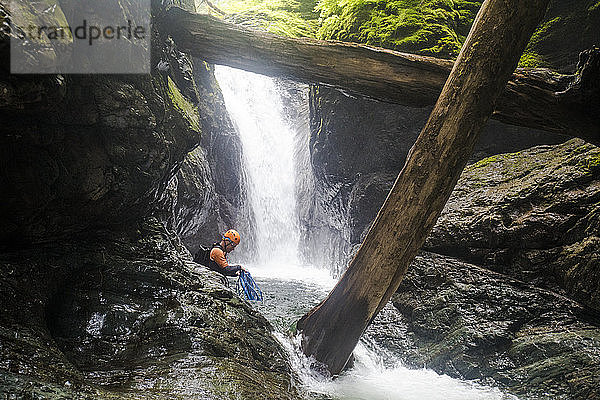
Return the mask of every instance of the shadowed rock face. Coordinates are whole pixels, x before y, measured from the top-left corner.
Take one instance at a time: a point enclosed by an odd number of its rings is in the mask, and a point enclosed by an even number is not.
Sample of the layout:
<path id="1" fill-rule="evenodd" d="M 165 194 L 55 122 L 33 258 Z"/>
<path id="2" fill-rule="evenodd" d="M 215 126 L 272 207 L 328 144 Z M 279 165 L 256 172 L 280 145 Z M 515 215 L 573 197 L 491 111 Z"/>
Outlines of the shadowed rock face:
<path id="1" fill-rule="evenodd" d="M 227 129 L 224 107 L 219 106 L 218 89 L 209 66 L 178 51 L 171 40 L 155 30 L 152 39 L 152 76 L 18 76 L 8 74 L 8 37 L 0 31 L 0 115 L 3 123 L 0 129 L 0 218 L 3 222 L 0 231 L 0 397 L 59 399 L 156 399 L 297 398 L 289 366 L 268 322 L 240 301 L 214 274 L 191 262 L 190 254 L 173 232 L 177 230 L 188 243 L 196 243 L 195 230 L 208 237 L 220 230 L 227 220 L 234 220 L 243 195 L 240 168 L 229 169 L 226 175 L 212 162 L 216 153 L 227 153 L 219 160 L 238 167 L 240 156 L 236 135 Z M 188 176 L 176 174 L 188 153 L 201 144 L 187 165 Z"/>
<path id="2" fill-rule="evenodd" d="M 339 263 L 335 269 L 343 269 L 356 249 L 356 244 L 361 242 L 404 164 L 409 151 L 429 116 L 430 108 L 412 108 L 346 96 L 336 90 L 323 87 L 313 87 L 310 92 L 311 126 L 310 150 L 312 164 L 318 187 L 314 195 L 316 205 L 314 209 L 301 215 L 304 224 L 312 228 L 304 237 L 305 243 L 325 242 L 318 237 L 329 238 L 331 245 L 326 247 L 336 249 L 340 257 L 333 256 L 329 264 Z M 564 136 L 510 126 L 491 120 L 484 131 L 472 157 L 473 161 L 495 154 L 521 150 L 539 144 L 554 144 L 564 142 Z"/>
<path id="3" fill-rule="evenodd" d="M 173 214 L 170 219 L 171 224 L 189 250 L 194 254 L 201 245 L 209 245 L 216 241 L 224 231 L 237 225 L 247 209 L 245 202 L 245 184 L 242 165 L 242 152 L 240 138 L 229 117 L 219 88 L 214 76 L 213 66 L 195 58 L 193 73 L 199 93 L 199 109 L 202 134 L 199 146 L 187 155 L 172 183 L 173 189 Z"/>
<path id="4" fill-rule="evenodd" d="M 89 229 L 107 227 L 118 229 L 152 212 L 164 201 L 165 188 L 184 157 L 200 140 L 199 118 L 191 96 L 185 97 L 181 92 L 190 92 L 189 87 L 193 85 L 183 73 L 130 76 L 27 76 L 9 75 L 6 64 L 2 68 L 2 97 L 0 112 L 3 122 L 0 132 L 3 183 L 0 239 L 15 245 L 50 241 Z M 165 50 L 170 45 L 158 38 L 153 44 L 156 52 L 174 64 L 187 62 L 184 54 Z M 8 61 L 8 54 L 4 54 L 3 60 Z"/>
<path id="5" fill-rule="evenodd" d="M 3 241 L 30 243 L 50 240 L 78 232 L 90 227 L 122 226 L 147 214 L 160 200 L 169 178 L 187 150 L 191 149 L 199 139 L 199 128 L 176 112 L 167 100 L 169 95 L 178 90 L 172 80 L 148 77 L 107 79 L 103 77 L 72 77 L 24 78 L 6 75 L 3 83 L 7 94 L 18 98 L 7 99 L 1 111 L 3 122 L 1 132 L 3 169 L 2 216 L 3 222 L 0 235 Z M 27 85 L 37 100 L 26 105 L 18 104 L 26 94 L 21 92 Z M 53 96 L 57 98 L 45 104 Z"/>
<path id="6" fill-rule="evenodd" d="M 269 323 L 223 285 L 217 275 L 181 256 L 186 252 L 177 238 L 156 221 L 149 221 L 128 234 L 81 238 L 74 242 L 63 242 L 61 247 L 43 246 L 3 255 L 0 260 L 4 288 L 0 293 L 1 312 L 0 327 L 1 342 L 0 393 L 22 396 L 41 395 L 45 398 L 141 399 L 171 399 L 188 397 L 214 399 L 231 398 L 294 398 L 290 369 L 281 347 L 270 333 L 272 329 Z"/>
<path id="7" fill-rule="evenodd" d="M 494 156 L 480 161 L 466 168 L 424 248 L 437 253 L 454 256 L 541 287 L 565 294 L 600 313 L 600 273 L 598 266 L 600 235 L 598 220 L 600 209 L 600 148 L 574 140 L 555 147 L 541 146 L 517 153 Z"/>

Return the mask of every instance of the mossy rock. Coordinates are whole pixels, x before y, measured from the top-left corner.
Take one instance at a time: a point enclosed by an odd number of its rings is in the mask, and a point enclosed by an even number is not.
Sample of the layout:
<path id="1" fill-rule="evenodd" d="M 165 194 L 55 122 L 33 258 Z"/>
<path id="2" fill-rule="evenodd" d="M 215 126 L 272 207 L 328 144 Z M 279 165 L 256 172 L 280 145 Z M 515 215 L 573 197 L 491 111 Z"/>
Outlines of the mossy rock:
<path id="1" fill-rule="evenodd" d="M 600 245 L 598 218 L 600 214 L 600 170 L 598 161 L 600 149 L 579 140 L 572 140 L 557 146 L 539 146 L 516 153 L 503 154 L 486 158 L 466 168 L 427 241 L 425 247 L 436 252 L 461 258 L 542 287 L 562 293 L 597 311 L 600 311 L 600 275 L 597 268 Z"/>
<path id="2" fill-rule="evenodd" d="M 318 33 L 319 38 L 364 43 L 406 52 L 446 58 L 456 58 L 482 3 L 481 1 L 443 0 L 321 0 L 317 6 L 321 13 L 321 23 Z M 577 53 L 600 42 L 600 7 L 596 0 L 590 0 L 574 2 L 563 2 L 555 0 L 551 4 L 545 18 L 534 34 L 521 59 L 520 67 L 548 67 L 560 70 L 573 71 L 577 61 Z"/>
<path id="3" fill-rule="evenodd" d="M 170 77 L 167 77 L 167 83 L 168 87 L 167 92 L 172 104 L 173 108 L 179 112 L 185 120 L 187 120 L 192 130 L 200 133 L 201 129 L 200 130 L 199 116 L 197 107 L 189 102 L 182 94 L 177 86 Z"/>
<path id="4" fill-rule="evenodd" d="M 425 1 L 411 0 L 389 1 L 384 0 L 372 1 L 359 0 L 345 1 L 324 1 L 319 2 L 317 8 L 321 14 L 322 23 L 319 29 L 319 37 L 323 39 L 331 39 L 356 42 L 413 53 L 448 58 L 452 58 L 457 55 L 481 3 L 477 2 L 442 0 L 431 0 Z"/>
<path id="5" fill-rule="evenodd" d="M 318 27 L 318 18 L 319 14 L 314 10 L 316 4 L 316 0 L 233 0 L 220 5 L 221 9 L 228 14 L 225 18 L 231 22 L 253 28 L 267 31 L 275 34 L 292 37 L 315 37 Z"/>

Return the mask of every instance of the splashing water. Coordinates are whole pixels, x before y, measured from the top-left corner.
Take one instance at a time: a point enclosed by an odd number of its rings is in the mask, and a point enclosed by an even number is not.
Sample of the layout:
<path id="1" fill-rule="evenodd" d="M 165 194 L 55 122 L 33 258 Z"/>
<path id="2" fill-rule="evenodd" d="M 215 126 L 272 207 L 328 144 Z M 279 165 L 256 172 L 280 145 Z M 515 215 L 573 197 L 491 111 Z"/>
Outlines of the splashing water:
<path id="1" fill-rule="evenodd" d="M 217 67 L 215 73 L 224 96 L 227 109 L 240 134 L 243 148 L 245 166 L 249 181 L 249 199 L 256 223 L 254 243 L 258 264 L 267 264 L 272 261 L 272 254 L 277 253 L 277 263 L 298 264 L 299 229 L 295 198 L 294 135 L 283 116 L 283 108 L 277 88 L 273 80 L 266 77 L 225 67 Z"/>
<path id="2" fill-rule="evenodd" d="M 328 379 L 312 370 L 310 366 L 313 361 L 303 355 L 299 349 L 300 343 L 299 337 L 291 338 L 278 333 L 280 340 L 290 355 L 294 369 L 298 371 L 310 397 L 347 400 L 508 400 L 518 398 L 502 393 L 499 389 L 485 387 L 471 382 L 460 381 L 427 369 L 415 370 L 409 369 L 403 366 L 398 362 L 391 366 L 384 363 L 382 359 L 366 348 L 363 343 L 359 343 L 354 352 L 355 364 L 350 370 L 343 373 L 336 379 Z"/>
<path id="3" fill-rule="evenodd" d="M 402 366 L 397 356 L 387 357 L 385 362 L 379 354 L 384 353 L 382 349 L 371 350 L 360 342 L 355 351 L 355 366 L 333 380 L 325 378 L 310 368 L 312 362 L 300 350 L 299 338 L 289 336 L 297 320 L 324 298 L 336 282 L 326 269 L 300 264 L 298 250 L 300 234 L 296 206 L 296 168 L 294 160 L 294 146 L 305 141 L 294 141 L 296 134 L 286 120 L 281 94 L 274 80 L 263 76 L 226 67 L 216 66 L 215 73 L 224 96 L 226 106 L 240 134 L 249 182 L 249 199 L 255 219 L 255 239 L 256 257 L 246 264 L 263 290 L 265 302 L 257 307 L 271 322 L 277 330 L 276 335 L 288 353 L 292 365 L 299 375 L 307 398 L 351 400 L 455 400 L 488 400 L 517 399 L 498 390 L 451 378 L 426 369 L 412 370 Z"/>

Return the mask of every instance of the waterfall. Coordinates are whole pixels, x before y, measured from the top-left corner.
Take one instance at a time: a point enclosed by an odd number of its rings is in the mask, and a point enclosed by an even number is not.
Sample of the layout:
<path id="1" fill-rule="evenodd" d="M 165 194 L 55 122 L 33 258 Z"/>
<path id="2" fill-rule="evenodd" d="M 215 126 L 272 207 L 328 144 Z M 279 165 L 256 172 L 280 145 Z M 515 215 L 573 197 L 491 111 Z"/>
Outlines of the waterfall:
<path id="1" fill-rule="evenodd" d="M 241 249 L 241 260 L 252 261 L 251 272 L 256 276 L 265 296 L 264 304 L 255 305 L 271 322 L 277 330 L 276 335 L 288 353 L 291 363 L 301 380 L 307 399 L 312 400 L 324 398 L 335 400 L 381 400 L 385 399 L 414 400 L 420 399 L 445 400 L 453 399 L 494 400 L 515 399 L 497 390 L 458 380 L 427 370 L 411 370 L 403 366 L 397 355 L 391 354 L 381 357 L 386 351 L 375 343 L 359 343 L 355 351 L 356 365 L 336 380 L 325 379 L 312 370 L 312 360 L 303 355 L 297 338 L 290 338 L 289 331 L 300 317 L 324 298 L 335 283 L 327 268 L 318 268 L 301 264 L 299 246 L 301 234 L 298 212 L 298 206 L 303 207 L 303 214 L 310 213 L 312 204 L 310 193 L 314 188 L 308 158 L 308 127 L 296 122 L 301 119 L 283 105 L 295 102 L 281 88 L 282 83 L 266 77 L 225 67 L 218 66 L 214 72 L 224 96 L 225 104 L 240 135 L 244 154 L 245 172 L 249 181 L 248 196 L 253 216 L 252 221 L 243 225 L 253 226 L 252 243 Z M 291 93 L 291 97 L 301 98 L 300 93 Z"/>
<path id="2" fill-rule="evenodd" d="M 249 183 L 248 195 L 254 222 L 254 233 L 252 247 L 256 264 L 267 264 L 273 261 L 273 255 L 277 254 L 277 262 L 295 265 L 299 264 L 298 247 L 300 235 L 297 212 L 296 191 L 296 172 L 294 152 L 295 135 L 285 115 L 279 90 L 271 78 L 226 67 L 218 66 L 215 73 L 223 94 L 227 108 L 241 137 L 246 171 Z"/>

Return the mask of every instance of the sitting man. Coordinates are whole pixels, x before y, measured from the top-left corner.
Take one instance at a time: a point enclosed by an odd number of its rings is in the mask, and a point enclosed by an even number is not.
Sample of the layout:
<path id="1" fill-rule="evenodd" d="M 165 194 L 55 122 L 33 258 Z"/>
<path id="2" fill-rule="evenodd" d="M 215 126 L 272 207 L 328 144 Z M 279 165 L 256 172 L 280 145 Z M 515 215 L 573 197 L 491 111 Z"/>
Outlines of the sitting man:
<path id="1" fill-rule="evenodd" d="M 230 228 L 223 236 L 221 241 L 213 244 L 209 257 L 209 268 L 226 276 L 238 276 L 241 270 L 247 270 L 239 265 L 229 265 L 226 259 L 227 254 L 235 249 L 235 248 L 240 242 L 240 236 L 238 232 Z"/>

